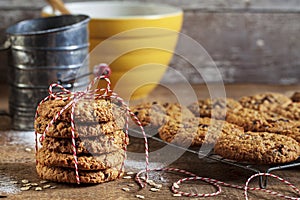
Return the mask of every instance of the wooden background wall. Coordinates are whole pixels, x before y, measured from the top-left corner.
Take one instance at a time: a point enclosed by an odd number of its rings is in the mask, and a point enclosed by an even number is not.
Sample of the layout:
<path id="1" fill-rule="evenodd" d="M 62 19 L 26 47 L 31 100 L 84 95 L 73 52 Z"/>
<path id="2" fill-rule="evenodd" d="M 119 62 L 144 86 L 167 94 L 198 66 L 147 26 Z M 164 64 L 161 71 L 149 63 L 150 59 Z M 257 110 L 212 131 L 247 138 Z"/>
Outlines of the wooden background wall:
<path id="1" fill-rule="evenodd" d="M 184 8 L 185 15 L 182 33 L 189 36 L 202 45 L 213 59 L 222 75 L 224 81 L 228 83 L 245 82 L 279 84 L 300 84 L 300 0 L 294 0 L 186 0 L 140 0 L 144 2 L 156 2 L 169 4 Z M 47 4 L 42 0 L 0 0 L 0 41 L 2 44 L 5 40 L 5 29 L 9 26 L 20 20 L 33 18 L 39 16 L 41 8 Z M 195 69 L 186 62 L 176 56 L 171 63 L 172 67 L 181 72 L 190 82 L 197 83 L 202 83 L 203 79 Z M 7 51 L 0 51 L 0 82 L 7 82 L 8 71 L 7 60 Z M 172 71 L 168 71 L 164 77 L 163 82 L 175 82 L 178 80 Z M 209 76 L 210 66 L 202 65 L 200 68 L 201 73 L 207 73 L 208 81 L 214 81 L 214 76 Z M 65 0 L 65 2 L 71 2 L 75 0 Z"/>

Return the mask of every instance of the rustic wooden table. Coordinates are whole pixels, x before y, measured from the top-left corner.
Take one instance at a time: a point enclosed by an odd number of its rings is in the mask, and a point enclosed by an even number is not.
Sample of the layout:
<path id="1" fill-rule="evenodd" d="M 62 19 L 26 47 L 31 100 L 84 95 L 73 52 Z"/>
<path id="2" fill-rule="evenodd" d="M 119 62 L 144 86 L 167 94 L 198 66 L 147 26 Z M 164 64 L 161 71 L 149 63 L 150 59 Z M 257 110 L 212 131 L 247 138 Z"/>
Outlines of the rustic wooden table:
<path id="1" fill-rule="evenodd" d="M 136 194 L 142 195 L 147 199 L 189 199 L 186 197 L 174 197 L 170 189 L 172 183 L 180 178 L 186 177 L 186 175 L 162 172 L 150 172 L 150 178 L 163 185 L 162 190 L 155 192 L 151 191 L 149 186 L 143 189 L 132 179 L 121 179 L 103 184 L 90 186 L 84 185 L 74 185 L 54 183 L 46 183 L 57 187 L 54 189 L 45 189 L 38 191 L 31 189 L 27 191 L 20 191 L 21 184 L 21 180 L 26 179 L 32 183 L 34 182 L 39 183 L 40 180 L 35 171 L 34 148 L 34 136 L 33 132 L 24 132 L 8 130 L 9 119 L 5 116 L 1 116 L 0 125 L 0 198 L 15 199 L 119 199 L 137 199 Z M 206 159 L 201 159 L 193 153 L 185 152 L 174 161 L 164 163 L 165 156 L 156 154 L 156 157 L 150 159 L 151 166 L 165 166 L 178 168 L 190 171 L 200 176 L 212 178 L 234 184 L 243 185 L 246 181 L 254 172 L 230 165 L 219 162 Z M 238 98 L 243 95 L 250 95 L 255 93 L 268 91 L 279 92 L 289 95 L 294 91 L 300 91 L 300 86 L 248 85 L 226 85 L 225 90 L 228 97 Z M 184 183 L 180 188 L 182 191 L 202 193 L 210 193 L 216 191 L 216 188 L 206 183 L 198 181 Z M 300 188 L 300 174 L 299 167 L 289 169 L 274 171 L 275 174 L 288 180 Z M 216 197 L 208 198 L 211 199 L 244 199 L 243 190 L 236 189 L 228 187 L 222 187 L 222 193 Z M 146 100 L 154 100 L 169 101 L 173 99 L 174 95 L 164 87 L 157 87 Z M 284 184 L 274 179 L 269 179 L 268 188 L 288 195 L 296 197 L 295 192 Z M 136 172 L 144 167 L 144 160 L 136 160 L 132 154 L 126 164 L 127 170 Z M 277 197 L 259 191 L 250 191 L 250 199 L 273 199 Z M 203 98 L 209 97 L 209 93 L 205 85 L 194 85 L 193 87 L 198 97 Z M 0 105 L 2 110 L 7 110 L 7 88 L 2 86 L 1 87 Z M 176 96 L 187 96 L 189 92 L 180 84 L 176 84 Z M 137 149 L 143 149 L 143 142 L 134 142 L 130 147 L 130 152 L 134 152 Z M 258 186 L 258 180 L 254 179 L 250 186 Z M 124 187 L 130 188 L 130 191 L 122 191 Z M 150 148 L 153 148 L 152 143 L 150 143 Z M 133 184 L 133 186 L 128 186 L 128 184 Z M 203 199 L 201 198 L 192 198 L 195 199 Z"/>

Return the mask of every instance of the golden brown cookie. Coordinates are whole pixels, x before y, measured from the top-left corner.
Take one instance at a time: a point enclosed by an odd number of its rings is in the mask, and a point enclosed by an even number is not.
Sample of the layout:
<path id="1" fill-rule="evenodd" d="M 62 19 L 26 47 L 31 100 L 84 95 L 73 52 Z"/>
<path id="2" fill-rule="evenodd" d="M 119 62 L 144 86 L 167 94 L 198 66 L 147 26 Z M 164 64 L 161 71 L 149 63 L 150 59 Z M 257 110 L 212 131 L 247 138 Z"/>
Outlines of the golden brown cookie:
<path id="1" fill-rule="evenodd" d="M 125 123 L 124 118 L 120 118 L 113 121 L 98 123 L 75 123 L 75 137 L 86 137 L 97 136 L 103 134 L 108 134 L 119 130 L 123 128 Z M 47 136 L 61 138 L 70 138 L 72 137 L 71 128 L 71 123 L 69 122 L 61 121 L 57 121 L 52 125 L 50 126 L 48 131 L 46 134 Z M 35 120 L 35 124 L 34 124 L 36 132 L 40 134 L 43 134 L 50 120 L 46 120 L 41 117 L 39 117 Z"/>
<path id="2" fill-rule="evenodd" d="M 196 102 L 195 102 L 188 106 L 188 108 L 192 111 L 195 116 L 200 117 L 207 117 L 217 119 L 225 119 L 226 115 L 226 112 L 231 111 L 238 110 L 242 108 L 241 104 L 237 101 L 231 98 L 221 98 L 213 99 L 207 98 L 209 99 L 200 99 Z"/>
<path id="3" fill-rule="evenodd" d="M 300 120 L 300 102 L 294 102 L 284 106 L 279 106 L 273 110 L 273 112 L 279 115 L 292 120 Z"/>
<path id="4" fill-rule="evenodd" d="M 83 138 L 79 138 L 75 140 L 77 154 L 90 154 L 95 155 L 107 153 L 117 151 L 125 147 L 129 142 L 128 138 L 122 130 L 118 130 L 109 134 L 103 134 L 95 137 Z M 72 142 L 71 138 L 61 138 L 45 137 L 41 144 L 45 148 L 52 152 L 72 154 L 73 150 Z"/>
<path id="5" fill-rule="evenodd" d="M 152 126 L 159 127 L 165 123 L 169 120 L 175 120 L 179 121 L 184 119 L 187 118 L 194 117 L 193 113 L 187 109 L 188 108 L 178 103 L 162 103 L 154 101 L 155 102 L 147 102 L 136 105 L 131 107 L 132 112 L 135 114 L 140 121 L 143 126 L 151 125 Z"/>
<path id="6" fill-rule="evenodd" d="M 264 132 L 268 132 L 280 134 L 288 136 L 293 138 L 299 142 L 300 142 L 300 123 L 280 116 L 274 117 L 270 116 L 268 113 L 255 110 L 251 109 L 243 108 L 235 112 L 228 112 L 227 115 L 226 121 L 237 125 L 242 127 L 246 130 L 244 131 Z"/>
<path id="7" fill-rule="evenodd" d="M 245 96 L 241 98 L 240 99 L 239 101 L 240 103 L 243 107 L 261 111 L 266 111 L 268 112 L 273 110 L 277 107 L 279 106 L 283 106 L 288 104 L 291 103 L 291 99 L 288 97 L 282 94 L 278 93 L 274 93 L 268 92 L 270 93 L 263 93 L 250 96 Z"/>
<path id="8" fill-rule="evenodd" d="M 299 143 L 293 139 L 287 136 L 264 132 L 244 132 L 246 133 L 228 135 L 220 137 L 215 145 L 214 149 L 215 153 L 225 158 L 233 160 L 252 163 L 257 164 L 276 164 L 290 162 L 298 159 L 300 154 L 300 150 Z"/>
<path id="9" fill-rule="evenodd" d="M 125 151 L 121 149 L 117 151 L 98 155 L 92 156 L 94 155 L 80 155 L 77 157 L 78 163 L 78 169 L 83 170 L 101 170 L 119 165 L 123 162 L 126 156 L 126 155 Z M 72 154 L 65 154 L 61 153 L 53 152 L 43 147 L 37 152 L 37 155 L 36 160 L 41 164 L 45 166 L 53 167 L 57 167 L 74 168 L 74 164 L 75 164 L 74 158 Z"/>
<path id="10" fill-rule="evenodd" d="M 196 146 L 201 146 L 204 142 L 210 144 L 214 143 L 220 135 L 225 134 L 225 135 L 229 134 L 233 134 L 243 132 L 243 128 L 233 124 L 231 124 L 225 121 L 208 118 L 199 118 L 195 117 L 193 118 L 187 119 L 182 122 L 180 122 L 173 120 L 169 121 L 159 129 L 159 135 L 161 139 L 167 142 L 185 146 L 189 145 Z"/>
<path id="11" fill-rule="evenodd" d="M 124 168 L 121 168 L 121 165 L 114 167 L 96 171 L 79 171 L 79 175 L 80 183 L 93 184 L 106 182 L 111 181 L 123 176 L 124 172 Z M 57 182 L 74 183 L 78 183 L 77 182 L 74 169 L 70 169 L 58 167 L 53 167 L 45 166 L 39 163 L 36 165 L 36 169 L 39 176 L 43 179 L 44 179 Z"/>
<path id="12" fill-rule="evenodd" d="M 119 106 L 113 103 L 109 100 L 103 99 L 93 100 L 95 99 L 80 99 L 76 102 L 74 112 L 74 122 L 105 122 L 112 121 L 119 118 L 124 116 L 125 111 Z M 59 112 L 71 101 L 69 100 L 48 100 L 43 103 L 38 107 L 37 111 L 39 116 L 47 121 L 53 119 L 57 114 Z M 63 121 L 70 122 L 71 118 L 71 105 L 62 113 L 58 119 L 58 121 Z"/>

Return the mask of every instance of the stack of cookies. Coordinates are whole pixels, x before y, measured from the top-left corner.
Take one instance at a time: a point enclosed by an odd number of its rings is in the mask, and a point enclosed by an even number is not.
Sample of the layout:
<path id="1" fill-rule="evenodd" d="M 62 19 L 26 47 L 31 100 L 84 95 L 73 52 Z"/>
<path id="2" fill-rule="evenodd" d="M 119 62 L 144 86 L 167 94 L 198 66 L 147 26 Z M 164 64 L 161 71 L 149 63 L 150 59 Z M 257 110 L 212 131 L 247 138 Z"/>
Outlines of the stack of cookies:
<path id="1" fill-rule="evenodd" d="M 77 182 L 75 174 L 75 162 L 73 154 L 75 149 L 77 157 L 79 177 L 81 183 L 100 183 L 113 180 L 123 175 L 124 171 L 123 165 L 126 155 L 125 148 L 129 141 L 127 135 L 123 132 L 124 120 L 124 109 L 109 100 L 101 99 L 97 100 L 91 99 L 81 99 L 76 102 L 75 109 L 73 114 L 75 127 L 75 148 L 72 146 L 71 107 L 67 108 L 58 118 L 54 123 L 50 125 L 45 137 L 41 142 L 36 158 L 37 162 L 37 172 L 41 178 L 53 181 L 62 182 L 73 183 Z M 35 129 L 37 134 L 43 134 L 50 121 L 54 118 L 59 111 L 71 101 L 68 100 L 48 100 L 41 104 L 37 109 L 38 115 L 35 121 Z"/>

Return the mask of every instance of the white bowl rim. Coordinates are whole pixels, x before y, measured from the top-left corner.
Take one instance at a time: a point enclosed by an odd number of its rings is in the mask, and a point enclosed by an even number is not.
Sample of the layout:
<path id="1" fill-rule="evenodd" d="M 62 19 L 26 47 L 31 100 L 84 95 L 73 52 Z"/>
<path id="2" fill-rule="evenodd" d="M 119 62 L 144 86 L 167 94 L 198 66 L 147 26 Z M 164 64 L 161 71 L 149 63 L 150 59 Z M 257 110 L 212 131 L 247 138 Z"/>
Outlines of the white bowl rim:
<path id="1" fill-rule="evenodd" d="M 131 1 L 87 1 L 85 2 L 77 2 L 65 3 L 66 7 L 72 12 L 73 9 L 75 14 L 83 14 L 87 15 L 92 19 L 118 20 L 139 19 L 158 19 L 164 17 L 169 17 L 179 15 L 181 15 L 183 12 L 181 8 L 165 4 L 157 3 L 159 4 Z M 143 14 L 138 14 L 118 15 L 113 15 L 109 16 L 109 14 L 105 16 L 98 12 L 95 14 L 91 14 L 92 12 L 88 9 L 96 9 L 98 5 L 98 8 L 105 6 L 114 6 L 111 8 L 120 9 L 129 9 L 135 7 L 146 9 L 156 9 L 155 11 L 156 13 L 147 14 L 141 13 Z M 51 14 L 53 13 L 52 7 L 49 5 L 42 8 L 42 13 Z M 59 15 L 61 14 L 58 10 L 54 14 Z M 77 9 L 77 11 L 74 10 Z M 143 10 L 146 11 L 148 10 Z"/>

